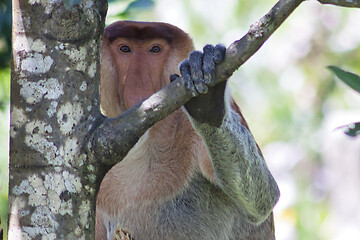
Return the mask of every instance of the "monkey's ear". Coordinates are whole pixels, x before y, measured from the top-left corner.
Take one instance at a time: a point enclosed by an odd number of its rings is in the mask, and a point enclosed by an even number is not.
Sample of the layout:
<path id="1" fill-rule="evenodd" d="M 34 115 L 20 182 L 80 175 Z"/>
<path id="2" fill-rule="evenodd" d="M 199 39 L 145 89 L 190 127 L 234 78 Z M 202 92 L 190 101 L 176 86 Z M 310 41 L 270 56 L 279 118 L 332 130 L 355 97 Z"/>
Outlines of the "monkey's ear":
<path id="1" fill-rule="evenodd" d="M 100 91 L 101 107 L 104 115 L 111 118 L 118 117 L 121 113 L 121 104 L 119 95 L 119 91 L 118 74 L 116 68 L 116 64 L 112 56 L 111 51 L 109 40 L 104 37 L 102 45 L 101 56 L 101 72 L 100 87 Z"/>

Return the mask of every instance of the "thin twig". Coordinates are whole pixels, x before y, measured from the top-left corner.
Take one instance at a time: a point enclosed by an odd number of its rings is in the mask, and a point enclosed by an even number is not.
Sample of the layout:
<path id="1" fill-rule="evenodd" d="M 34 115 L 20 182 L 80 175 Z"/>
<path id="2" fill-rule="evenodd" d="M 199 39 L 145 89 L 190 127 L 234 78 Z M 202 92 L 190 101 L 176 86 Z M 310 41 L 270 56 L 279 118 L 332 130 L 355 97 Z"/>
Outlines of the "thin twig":
<path id="1" fill-rule="evenodd" d="M 317 1 L 323 4 L 329 4 L 339 6 L 345 7 L 360 8 L 360 0 L 319 0 Z"/>

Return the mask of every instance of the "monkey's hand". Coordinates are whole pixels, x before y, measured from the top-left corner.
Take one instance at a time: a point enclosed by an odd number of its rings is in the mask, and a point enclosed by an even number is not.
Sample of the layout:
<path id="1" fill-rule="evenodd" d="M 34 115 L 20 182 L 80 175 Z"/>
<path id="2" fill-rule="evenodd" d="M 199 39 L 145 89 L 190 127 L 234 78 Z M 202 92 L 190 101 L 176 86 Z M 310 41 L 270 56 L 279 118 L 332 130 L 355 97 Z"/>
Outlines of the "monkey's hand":
<path id="1" fill-rule="evenodd" d="M 189 58 L 183 61 L 180 65 L 180 70 L 182 77 L 185 82 L 185 85 L 194 97 L 188 103 L 184 105 L 189 115 L 199 122 L 206 123 L 215 126 L 220 126 L 223 120 L 225 112 L 224 95 L 226 85 L 226 81 L 215 85 L 215 75 L 216 65 L 217 65 L 223 62 L 225 55 L 226 48 L 222 45 L 216 45 L 215 47 L 211 45 L 206 45 L 203 49 L 203 53 L 199 51 L 190 52 Z"/>

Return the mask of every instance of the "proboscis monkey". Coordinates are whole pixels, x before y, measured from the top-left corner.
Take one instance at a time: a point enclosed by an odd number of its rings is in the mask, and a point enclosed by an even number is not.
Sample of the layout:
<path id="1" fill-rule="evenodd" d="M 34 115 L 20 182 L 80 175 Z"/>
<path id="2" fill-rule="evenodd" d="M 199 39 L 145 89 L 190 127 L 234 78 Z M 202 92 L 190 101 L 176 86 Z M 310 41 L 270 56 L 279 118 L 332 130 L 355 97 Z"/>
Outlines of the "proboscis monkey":
<path id="1" fill-rule="evenodd" d="M 97 198 L 96 221 L 96 240 L 113 239 L 113 233 L 119 228 L 129 234 L 136 240 L 180 240 L 184 239 L 209 240 L 241 239 L 246 240 L 266 240 L 275 239 L 272 210 L 279 197 L 279 190 L 247 125 L 237 106 L 231 98 L 225 82 L 214 86 L 216 65 L 223 61 L 226 47 L 206 45 L 202 52 L 193 51 L 193 43 L 189 36 L 177 27 L 163 23 L 155 23 L 124 21 L 109 25 L 105 30 L 102 49 L 101 82 L 101 104 L 104 114 L 109 117 L 117 117 L 124 111 L 152 94 L 169 83 L 169 76 L 173 73 L 181 74 L 189 89 L 196 96 L 183 107 L 156 124 L 147 131 L 122 161 L 115 165 L 106 175 L 101 184 Z"/>

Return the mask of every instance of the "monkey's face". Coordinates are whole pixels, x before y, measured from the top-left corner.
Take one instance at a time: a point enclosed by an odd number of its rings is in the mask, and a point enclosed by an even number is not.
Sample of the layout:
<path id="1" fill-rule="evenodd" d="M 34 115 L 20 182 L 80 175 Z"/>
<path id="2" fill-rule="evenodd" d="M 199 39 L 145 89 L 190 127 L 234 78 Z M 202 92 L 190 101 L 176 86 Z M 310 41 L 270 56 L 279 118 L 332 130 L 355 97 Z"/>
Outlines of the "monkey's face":
<path id="1" fill-rule="evenodd" d="M 117 38 L 111 45 L 112 52 L 118 74 L 118 91 L 120 97 L 120 101 L 124 104 L 126 109 L 130 108 L 138 103 L 142 100 L 150 96 L 167 84 L 167 79 L 165 79 L 163 74 L 170 50 L 170 46 L 166 40 L 162 39 L 138 40 L 133 40 L 125 38 Z"/>
<path id="2" fill-rule="evenodd" d="M 104 114 L 108 117 L 116 117 L 129 108 L 135 105 L 169 83 L 169 76 L 175 73 L 179 73 L 178 67 L 180 62 L 187 57 L 189 53 L 193 50 L 193 44 L 191 38 L 184 32 L 180 29 L 169 24 L 163 23 L 135 22 L 131 21 L 122 21 L 111 24 L 105 28 L 101 55 L 102 59 L 101 64 L 101 80 L 100 87 L 101 107 Z"/>

